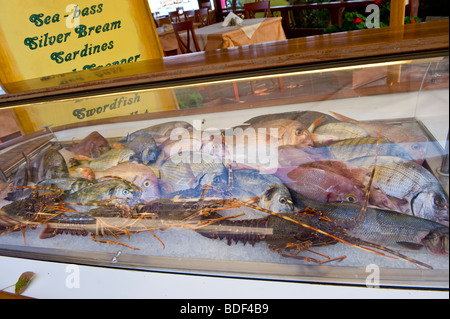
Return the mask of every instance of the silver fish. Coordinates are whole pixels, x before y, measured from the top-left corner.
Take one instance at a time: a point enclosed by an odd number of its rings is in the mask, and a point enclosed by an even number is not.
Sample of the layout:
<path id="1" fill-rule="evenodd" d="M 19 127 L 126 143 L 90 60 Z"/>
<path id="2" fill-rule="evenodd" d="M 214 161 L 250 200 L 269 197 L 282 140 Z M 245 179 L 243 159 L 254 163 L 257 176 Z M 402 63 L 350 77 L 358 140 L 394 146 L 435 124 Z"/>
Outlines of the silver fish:
<path id="1" fill-rule="evenodd" d="M 358 158 L 368 156 L 391 156 L 400 157 L 407 160 L 412 160 L 412 157 L 402 148 L 400 146 L 385 139 L 381 138 L 380 139 L 377 152 L 377 144 L 378 138 L 374 137 L 364 137 L 358 138 L 349 139 L 333 143 L 327 147 L 334 157 L 342 161 L 347 161 Z"/>
<path id="2" fill-rule="evenodd" d="M 233 170 L 232 186 L 230 192 L 233 197 L 243 201 L 247 201 L 257 197 L 257 205 L 262 208 L 268 209 L 278 213 L 290 213 L 294 211 L 293 202 L 289 191 L 279 178 L 273 175 L 262 173 L 258 170 L 244 169 L 239 169 L 237 170 Z M 265 217 L 260 214 L 259 217 Z M 246 216 L 247 218 L 252 216 Z"/>
<path id="3" fill-rule="evenodd" d="M 42 151 L 34 158 L 30 162 L 28 167 L 30 173 L 31 181 L 32 182 L 36 183 L 43 180 L 64 177 L 68 177 L 69 173 L 67 165 L 63 156 L 59 152 L 59 151 L 53 148 L 49 148 Z"/>
<path id="4" fill-rule="evenodd" d="M 448 197 L 438 180 L 427 169 L 413 161 L 406 161 L 401 158 L 381 156 L 377 160 L 377 164 L 375 172 L 374 181 L 387 195 L 398 199 L 401 212 L 407 214 L 441 223 L 448 226 L 449 218 L 449 208 Z M 351 161 L 351 162 L 360 166 L 371 167 L 373 163 L 369 157 Z"/>
<path id="5" fill-rule="evenodd" d="M 135 153 L 132 158 L 140 163 L 149 164 L 154 163 L 157 159 L 160 151 L 156 142 L 154 138 L 149 134 L 142 134 L 133 137 L 129 136 L 127 137 L 126 141 L 122 142 L 125 147 L 134 151 Z"/>
<path id="6" fill-rule="evenodd" d="M 183 152 L 181 155 L 177 154 L 170 157 L 162 163 L 159 171 L 160 173 L 160 180 L 161 190 L 163 194 L 169 194 L 177 191 L 196 188 L 199 185 L 209 185 L 213 184 L 218 185 L 226 184 L 228 180 L 228 171 L 222 162 L 220 157 L 200 152 Z"/>

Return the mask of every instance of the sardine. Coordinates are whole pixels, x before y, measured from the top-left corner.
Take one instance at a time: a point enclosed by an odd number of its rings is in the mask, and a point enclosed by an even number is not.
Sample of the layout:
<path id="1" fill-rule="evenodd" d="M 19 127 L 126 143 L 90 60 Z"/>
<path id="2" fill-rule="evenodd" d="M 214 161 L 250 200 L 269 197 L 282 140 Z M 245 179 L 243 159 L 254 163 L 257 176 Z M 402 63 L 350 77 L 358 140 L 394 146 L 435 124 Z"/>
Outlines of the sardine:
<path id="1" fill-rule="evenodd" d="M 82 155 L 87 156 L 91 158 L 96 158 L 103 154 L 111 149 L 109 142 L 98 132 L 94 131 L 78 143 L 66 148 L 68 150 L 77 155 Z"/>
<path id="2" fill-rule="evenodd" d="M 381 128 L 381 137 L 386 139 L 401 146 L 417 163 L 421 165 L 426 157 L 429 139 L 421 130 L 411 128 L 396 124 L 389 124 L 378 121 L 370 121 L 364 122 L 355 120 L 334 112 L 330 112 L 338 119 L 341 121 L 355 124 L 366 130 L 372 137 L 377 137 Z"/>
<path id="3" fill-rule="evenodd" d="M 402 158 L 390 157 L 378 157 L 374 180 L 378 186 L 382 188 L 386 194 L 397 199 L 401 203 L 400 210 L 403 213 L 431 220 L 448 226 L 449 218 L 449 206 L 448 197 L 438 180 L 427 169 L 413 161 L 406 161 Z M 361 158 L 351 162 L 358 165 L 371 168 L 370 158 Z"/>
<path id="4" fill-rule="evenodd" d="M 333 155 L 337 159 L 343 161 L 347 161 L 366 156 L 394 156 L 403 158 L 407 160 L 412 160 L 412 157 L 402 148 L 396 144 L 391 142 L 388 140 L 380 138 L 377 152 L 377 144 L 378 138 L 374 137 L 365 137 L 361 138 L 348 139 L 334 143 L 326 147 Z"/>
<path id="5" fill-rule="evenodd" d="M 449 250 L 449 228 L 438 223 L 428 220 L 391 211 L 368 207 L 364 219 L 361 224 L 357 228 L 353 222 L 359 214 L 361 210 L 361 206 L 355 204 L 345 203 L 322 203 L 308 199 L 294 192 L 292 194 L 295 204 L 298 209 L 302 209 L 308 207 L 313 208 L 321 212 L 327 217 L 341 226 L 347 229 L 349 235 L 354 236 L 363 240 L 379 244 L 394 249 L 405 249 L 420 250 L 425 248 L 432 253 L 437 254 L 448 254 Z"/>

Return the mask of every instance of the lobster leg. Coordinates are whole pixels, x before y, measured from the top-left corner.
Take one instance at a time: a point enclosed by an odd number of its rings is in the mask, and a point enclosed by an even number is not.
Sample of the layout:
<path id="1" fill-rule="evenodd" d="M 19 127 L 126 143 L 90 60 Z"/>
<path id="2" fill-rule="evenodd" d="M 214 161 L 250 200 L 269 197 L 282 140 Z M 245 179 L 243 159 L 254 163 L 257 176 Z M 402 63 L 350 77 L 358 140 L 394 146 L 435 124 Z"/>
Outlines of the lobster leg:
<path id="1" fill-rule="evenodd" d="M 302 243 L 288 243 L 283 246 L 274 247 L 268 244 L 269 249 L 274 252 L 276 252 L 283 257 L 296 259 L 308 262 L 312 262 L 318 264 L 322 264 L 330 262 L 336 261 L 340 262 L 346 258 L 346 256 L 342 256 L 334 258 L 330 258 L 330 257 L 326 255 L 310 249 L 311 243 L 307 242 Z M 298 255 L 303 251 L 308 251 L 312 253 L 316 254 L 325 258 L 325 260 L 321 260 L 316 258 Z M 286 251 L 293 251 L 292 253 L 284 252 Z"/>
<path id="2" fill-rule="evenodd" d="M 136 248 L 132 246 L 122 243 L 118 241 L 105 240 L 97 239 L 94 234 L 91 234 L 91 237 L 94 242 L 103 243 L 105 243 L 111 245 L 119 245 L 135 250 L 139 250 L 139 248 Z"/>

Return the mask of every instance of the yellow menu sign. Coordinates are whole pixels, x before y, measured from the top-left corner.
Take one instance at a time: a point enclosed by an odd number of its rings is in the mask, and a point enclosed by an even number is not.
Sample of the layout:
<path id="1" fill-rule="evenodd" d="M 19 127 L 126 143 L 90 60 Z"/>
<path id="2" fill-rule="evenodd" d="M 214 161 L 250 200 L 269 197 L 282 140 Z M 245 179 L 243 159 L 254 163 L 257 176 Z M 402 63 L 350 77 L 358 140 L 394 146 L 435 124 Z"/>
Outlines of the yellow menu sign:
<path id="1" fill-rule="evenodd" d="M 146 0 L 66 0 L 0 0 L 0 82 L 7 88 L 8 83 L 82 70 L 159 58 L 163 55 L 149 6 Z"/>

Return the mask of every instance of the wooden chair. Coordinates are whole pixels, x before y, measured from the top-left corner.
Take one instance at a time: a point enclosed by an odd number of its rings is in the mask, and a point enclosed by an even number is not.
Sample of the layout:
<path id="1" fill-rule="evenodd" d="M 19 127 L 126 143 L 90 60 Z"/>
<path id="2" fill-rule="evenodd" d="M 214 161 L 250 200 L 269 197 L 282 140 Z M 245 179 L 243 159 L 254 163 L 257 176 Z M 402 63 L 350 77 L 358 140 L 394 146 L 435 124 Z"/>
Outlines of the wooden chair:
<path id="1" fill-rule="evenodd" d="M 172 22 L 170 23 L 174 23 L 181 22 L 181 21 L 178 11 L 172 11 L 168 13 L 170 21 Z"/>
<path id="2" fill-rule="evenodd" d="M 185 20 L 185 21 L 190 20 L 194 21 L 195 23 L 195 10 L 187 10 L 183 12 Z"/>
<path id="3" fill-rule="evenodd" d="M 207 2 L 203 2 L 200 4 L 200 8 L 205 8 L 210 9 L 211 7 L 211 2 L 209 1 Z"/>
<path id="4" fill-rule="evenodd" d="M 205 26 L 210 25 L 209 12 L 207 8 L 200 8 L 202 9 L 195 10 L 195 17 L 194 22 L 198 22 L 201 23 L 202 26 Z"/>
<path id="5" fill-rule="evenodd" d="M 251 18 L 255 18 L 255 12 L 264 12 L 264 17 L 270 17 L 270 1 L 261 1 L 259 2 L 245 3 L 244 6 L 245 14 L 245 18 L 247 19 Z"/>
<path id="6" fill-rule="evenodd" d="M 199 47 L 193 26 L 193 21 L 188 21 L 173 23 L 172 24 L 179 48 L 182 54 L 188 53 L 199 52 L 201 51 Z M 186 31 L 186 41 L 180 36 L 180 32 Z M 191 51 L 191 39 L 194 46 L 196 51 Z"/>

